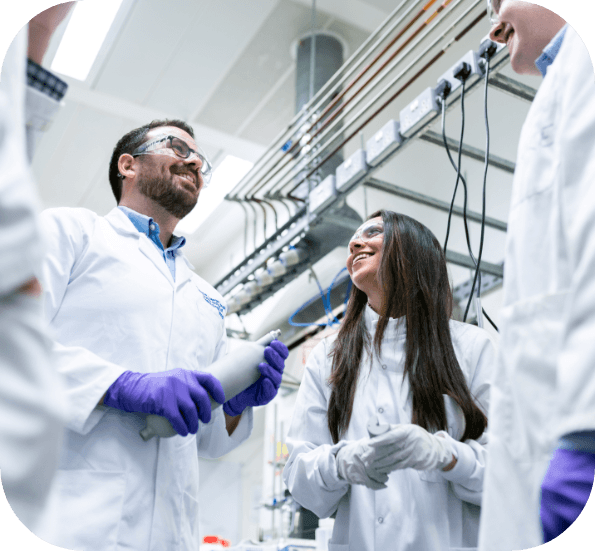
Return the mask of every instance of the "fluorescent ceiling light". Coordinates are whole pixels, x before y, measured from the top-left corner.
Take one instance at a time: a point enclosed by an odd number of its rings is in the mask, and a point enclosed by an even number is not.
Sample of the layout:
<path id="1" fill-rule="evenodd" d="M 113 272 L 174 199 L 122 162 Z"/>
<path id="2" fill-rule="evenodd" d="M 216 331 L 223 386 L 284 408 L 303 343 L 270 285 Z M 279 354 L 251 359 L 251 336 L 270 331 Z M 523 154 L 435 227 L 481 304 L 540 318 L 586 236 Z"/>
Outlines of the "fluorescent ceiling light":
<path id="1" fill-rule="evenodd" d="M 176 226 L 176 233 L 181 233 L 187 235 L 193 234 L 208 217 L 223 201 L 225 196 L 248 172 L 252 168 L 253 163 L 228 154 L 214 172 L 208 188 L 201 192 L 199 199 L 195 208 Z"/>
<path id="2" fill-rule="evenodd" d="M 86 79 L 123 0 L 86 0 L 77 2 L 55 56 L 50 69 L 82 81 Z"/>

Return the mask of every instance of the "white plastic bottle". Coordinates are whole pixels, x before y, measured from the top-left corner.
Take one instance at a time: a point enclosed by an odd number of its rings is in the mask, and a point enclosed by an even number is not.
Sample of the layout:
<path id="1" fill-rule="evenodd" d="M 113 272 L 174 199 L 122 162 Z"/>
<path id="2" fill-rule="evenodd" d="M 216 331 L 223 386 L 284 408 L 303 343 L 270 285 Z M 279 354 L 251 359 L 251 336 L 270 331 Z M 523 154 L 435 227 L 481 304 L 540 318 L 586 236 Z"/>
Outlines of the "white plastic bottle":
<path id="1" fill-rule="evenodd" d="M 282 333 L 278 330 L 270 332 L 256 342 L 246 342 L 219 360 L 209 366 L 209 372 L 220 381 L 227 400 L 231 399 L 257 381 L 261 375 L 258 366 L 264 359 L 264 349 Z M 165 437 L 171 437 L 178 434 L 168 420 L 160 415 L 148 414 L 146 420 L 147 426 L 139 432 L 145 442 L 154 436 Z M 211 397 L 211 410 L 222 406 Z"/>

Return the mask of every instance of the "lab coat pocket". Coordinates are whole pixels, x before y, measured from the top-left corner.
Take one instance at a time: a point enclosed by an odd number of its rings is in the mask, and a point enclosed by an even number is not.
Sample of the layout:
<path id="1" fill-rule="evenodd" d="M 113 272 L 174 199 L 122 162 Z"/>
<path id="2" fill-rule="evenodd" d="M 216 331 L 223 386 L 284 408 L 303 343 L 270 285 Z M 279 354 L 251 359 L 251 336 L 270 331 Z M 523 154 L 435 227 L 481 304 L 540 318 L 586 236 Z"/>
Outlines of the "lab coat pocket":
<path id="1" fill-rule="evenodd" d="M 57 470 L 54 491 L 58 501 L 53 509 L 55 521 L 57 540 L 55 544 L 68 549 L 95 549 L 99 546 L 104 549 L 116 548 L 118 529 L 122 514 L 126 484 L 126 472 L 118 472 L 87 470 Z"/>
<path id="2" fill-rule="evenodd" d="M 503 341 L 508 345 L 501 349 L 500 364 L 492 391 L 493 410 L 499 412 L 496 418 L 501 427 L 492 426 L 494 434 L 499 434 L 513 457 L 522 462 L 539 458 L 552 444 L 552 425 L 556 417 L 556 369 L 560 346 L 567 292 L 548 295 L 543 295 L 513 304 L 502 311 Z"/>

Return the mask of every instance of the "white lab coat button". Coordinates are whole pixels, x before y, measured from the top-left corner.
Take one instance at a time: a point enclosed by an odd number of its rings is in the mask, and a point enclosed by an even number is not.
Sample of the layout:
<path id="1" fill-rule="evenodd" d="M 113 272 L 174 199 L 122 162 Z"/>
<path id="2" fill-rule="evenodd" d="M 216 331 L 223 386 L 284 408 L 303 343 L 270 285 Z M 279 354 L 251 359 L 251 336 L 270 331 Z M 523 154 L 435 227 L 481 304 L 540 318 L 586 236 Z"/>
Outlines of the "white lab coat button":
<path id="1" fill-rule="evenodd" d="M 378 523 L 381 524 L 382 524 L 384 519 L 382 518 L 384 517 L 379 517 L 378 519 Z"/>
<path id="2" fill-rule="evenodd" d="M 384 410 L 381 406 L 379 409 L 378 407 L 378 412 L 382 414 L 384 411 Z"/>
<path id="3" fill-rule="evenodd" d="M 385 364 L 383 364 L 382 367 L 383 370 L 386 370 L 387 369 L 387 365 Z"/>

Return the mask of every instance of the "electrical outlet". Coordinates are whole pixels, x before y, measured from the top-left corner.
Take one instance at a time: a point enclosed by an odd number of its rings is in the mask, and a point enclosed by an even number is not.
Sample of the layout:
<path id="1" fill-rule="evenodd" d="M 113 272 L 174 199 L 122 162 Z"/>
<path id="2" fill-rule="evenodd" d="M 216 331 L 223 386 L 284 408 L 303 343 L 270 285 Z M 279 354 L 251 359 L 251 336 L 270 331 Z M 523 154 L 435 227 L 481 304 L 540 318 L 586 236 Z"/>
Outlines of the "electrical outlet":
<path id="1" fill-rule="evenodd" d="M 354 183 L 365 175 L 368 170 L 368 167 L 366 161 L 366 152 L 362 149 L 358 149 L 336 169 L 336 189 L 340 191 L 346 190 Z"/>
<path id="2" fill-rule="evenodd" d="M 366 161 L 368 165 L 373 167 L 378 165 L 400 146 L 403 141 L 403 137 L 400 133 L 400 122 L 393 120 L 389 120 L 366 144 Z"/>
<path id="3" fill-rule="evenodd" d="M 463 63 L 467 63 L 470 73 L 466 80 L 466 87 L 478 78 L 484 75 L 484 69 L 478 54 L 472 50 L 470 50 L 460 59 L 445 73 L 436 81 L 439 83 L 443 80 L 449 81 L 451 88 L 448 97 L 451 101 L 455 95 L 459 95 L 462 82 L 454 76 L 455 71 L 461 67 Z"/>
<path id="4" fill-rule="evenodd" d="M 332 174 L 327 177 L 310 192 L 309 198 L 310 212 L 318 213 L 324 209 L 336 199 L 337 195 L 335 175 Z"/>
<path id="5" fill-rule="evenodd" d="M 493 42 L 487 34 L 480 42 L 479 54 L 477 54 L 481 57 L 481 55 L 487 48 L 489 44 L 495 45 L 496 49 L 495 53 L 491 56 L 490 61 L 491 66 L 501 59 L 503 56 L 507 54 L 507 50 L 505 44 Z"/>
<path id="6" fill-rule="evenodd" d="M 419 96 L 400 112 L 400 132 L 403 136 L 408 137 L 414 133 L 417 129 L 440 112 L 440 107 L 438 103 L 435 90 L 428 86 Z"/>

